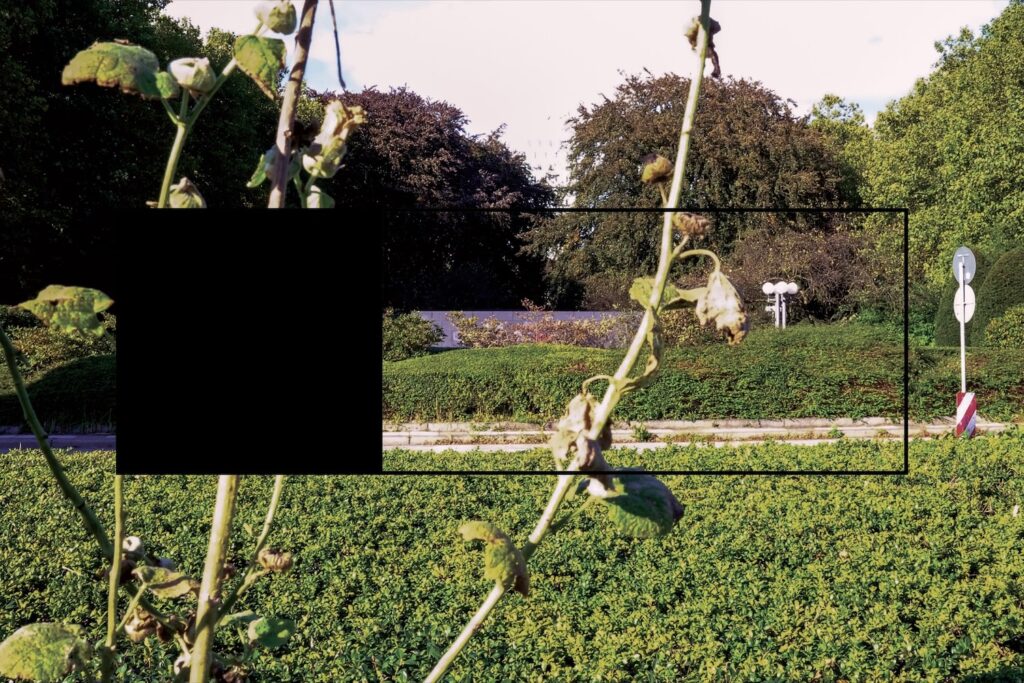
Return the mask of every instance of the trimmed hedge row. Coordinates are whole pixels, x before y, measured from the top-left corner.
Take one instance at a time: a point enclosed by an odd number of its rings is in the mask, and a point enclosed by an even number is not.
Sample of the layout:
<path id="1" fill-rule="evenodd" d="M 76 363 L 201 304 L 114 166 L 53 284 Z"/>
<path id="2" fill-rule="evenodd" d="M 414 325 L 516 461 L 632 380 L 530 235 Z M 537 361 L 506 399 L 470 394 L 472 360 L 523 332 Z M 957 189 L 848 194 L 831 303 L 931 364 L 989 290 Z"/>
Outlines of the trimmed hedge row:
<path id="1" fill-rule="evenodd" d="M 0 321 L 18 353 L 17 361 L 35 409 L 47 429 L 54 431 L 108 429 L 116 425 L 116 347 L 113 334 L 99 339 L 73 336 L 46 328 L 31 313 L 15 307 L 0 306 Z M 26 424 L 2 352 L 0 351 L 0 425 L 9 426 Z M 103 321 L 109 332 L 116 333 L 116 318 L 109 314 Z"/>
<path id="2" fill-rule="evenodd" d="M 889 328 L 855 324 L 798 326 L 785 331 L 755 330 L 738 348 L 718 345 L 667 350 L 662 373 L 649 388 L 626 396 L 615 413 L 618 420 L 697 419 L 773 419 L 807 417 L 825 418 L 878 416 L 899 418 L 902 414 L 903 370 L 903 337 Z M 455 350 L 383 366 L 383 413 L 386 420 L 478 420 L 509 419 L 543 422 L 558 418 L 583 381 L 592 375 L 612 373 L 621 359 L 622 351 L 539 345 L 489 349 Z M 1012 350 L 976 349 L 967 357 L 971 389 L 978 393 L 979 410 L 987 419 L 1024 420 L 1024 353 Z M 912 419 L 926 420 L 953 414 L 959 382 L 959 354 L 955 349 L 912 349 L 909 406 Z"/>
<path id="3" fill-rule="evenodd" d="M 665 477 L 686 510 L 677 527 L 665 538 L 640 541 L 613 536 L 601 508 L 582 510 L 543 544 L 531 561 L 531 594 L 506 596 L 455 662 L 447 681 L 824 681 L 1024 681 L 1024 518 L 1012 509 L 1024 501 L 1024 437 L 1017 435 L 913 443 L 908 477 Z M 286 647 L 257 656 L 253 680 L 287 683 L 421 680 L 488 592 L 479 549 L 462 542 L 456 528 L 467 519 L 488 519 L 522 545 L 549 494 L 552 480 L 534 476 L 438 477 L 294 477 L 288 484 L 271 542 L 297 553 L 292 574 L 255 585 L 243 606 L 297 619 L 297 634 Z M 0 491 L 0 638 L 32 620 L 82 623 L 93 642 L 103 637 L 106 583 L 94 576 L 101 559 L 55 485 L 38 452 L 21 451 L 0 458 L 0 479 L 19 483 Z M 201 572 L 215 484 L 213 477 L 132 477 L 126 484 L 127 530 L 195 576 Z M 813 448 L 773 445 L 737 450 L 752 465 L 795 460 L 810 466 L 851 465 L 875 453 L 887 459 L 899 453 L 899 444 L 851 442 Z M 105 523 L 111 523 L 112 454 L 63 454 L 61 458 Z M 270 486 L 269 477 L 245 477 L 229 559 L 243 565 L 261 525 Z M 153 683 L 169 681 L 173 647 L 152 641 L 127 646 L 127 681 Z M 485 455 L 499 468 L 549 467 L 548 452 Z M 434 465 L 464 469 L 482 455 L 444 453 Z M 415 466 L 419 454 L 388 452 L 388 466 Z M 714 458 L 718 449 L 676 449 L 682 459 Z M 617 464 L 649 455 L 613 450 L 608 459 Z M 226 633 L 220 647 L 236 651 L 242 646 Z"/>

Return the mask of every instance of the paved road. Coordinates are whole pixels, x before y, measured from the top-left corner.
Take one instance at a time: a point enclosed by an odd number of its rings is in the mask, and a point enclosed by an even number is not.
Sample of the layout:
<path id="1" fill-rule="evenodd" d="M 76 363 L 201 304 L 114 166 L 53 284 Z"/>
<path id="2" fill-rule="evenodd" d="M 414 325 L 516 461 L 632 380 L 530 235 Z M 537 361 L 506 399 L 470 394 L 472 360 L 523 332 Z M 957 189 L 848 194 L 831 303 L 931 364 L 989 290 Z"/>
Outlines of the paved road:
<path id="1" fill-rule="evenodd" d="M 56 449 L 68 449 L 85 451 L 106 450 L 116 450 L 116 434 L 83 434 L 81 435 L 54 435 L 50 437 L 50 445 Z M 0 436 L 0 453 L 18 449 L 37 449 L 38 445 L 34 437 L 30 434 L 13 435 L 5 434 Z"/>

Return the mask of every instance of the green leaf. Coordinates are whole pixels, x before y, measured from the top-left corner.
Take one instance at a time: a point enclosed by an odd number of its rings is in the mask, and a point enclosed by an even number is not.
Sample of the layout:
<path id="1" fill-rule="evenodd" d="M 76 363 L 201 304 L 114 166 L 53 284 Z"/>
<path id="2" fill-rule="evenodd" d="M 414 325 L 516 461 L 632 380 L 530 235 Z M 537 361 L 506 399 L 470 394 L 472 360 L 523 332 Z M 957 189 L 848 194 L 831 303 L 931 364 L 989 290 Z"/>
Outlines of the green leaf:
<path id="1" fill-rule="evenodd" d="M 619 533 L 625 536 L 640 538 L 650 538 L 660 536 L 668 533 L 682 514 L 683 510 L 682 506 L 668 488 L 654 476 L 645 474 L 631 474 L 623 476 L 612 475 L 611 486 L 606 495 L 599 499 L 609 507 L 609 517 Z M 641 472 L 640 468 L 623 468 L 623 472 Z"/>
<path id="2" fill-rule="evenodd" d="M 133 574 L 146 584 L 146 588 L 160 598 L 177 598 L 199 589 L 199 582 L 181 573 L 161 567 L 141 566 L 133 570 Z"/>
<path id="3" fill-rule="evenodd" d="M 244 611 L 235 613 L 225 616 L 218 626 L 221 627 L 225 627 L 233 625 L 243 626 L 251 623 L 261 618 L 249 609 Z"/>
<path id="4" fill-rule="evenodd" d="M 59 681 L 72 672 L 83 668 L 91 655 L 90 644 L 81 637 L 82 628 L 56 623 L 36 623 L 23 626 L 0 644 L 0 677 L 46 683 Z"/>
<path id="5" fill-rule="evenodd" d="M 707 293 L 707 287 L 702 287 L 682 290 L 672 287 L 674 293 L 674 297 L 669 297 L 666 292 L 661 310 L 664 311 L 686 308 L 689 303 L 695 302 Z"/>
<path id="6" fill-rule="evenodd" d="M 525 596 L 529 593 L 529 577 L 525 559 L 506 534 L 492 524 L 482 521 L 469 521 L 460 526 L 459 531 L 466 541 L 480 540 L 485 542 L 484 559 L 484 576 L 507 588 L 512 587 Z"/>
<path id="7" fill-rule="evenodd" d="M 248 636 L 251 643 L 258 643 L 269 648 L 276 648 L 286 643 L 295 632 L 295 622 L 290 619 L 273 616 L 259 618 L 249 623 Z"/>
<path id="8" fill-rule="evenodd" d="M 283 68 L 286 49 L 283 40 L 259 37 L 251 35 L 237 37 L 234 44 L 234 56 L 243 72 L 250 76 L 268 97 L 275 101 L 277 95 L 278 72 Z"/>
<path id="9" fill-rule="evenodd" d="M 640 277 L 635 279 L 629 291 L 630 297 L 639 303 L 646 309 L 649 305 L 652 289 L 654 285 L 654 278 L 650 277 Z M 693 290 L 685 290 L 685 294 L 669 283 L 666 283 L 662 296 L 662 303 L 661 310 L 666 310 L 666 306 L 670 303 L 674 303 L 676 308 L 681 307 L 682 302 L 676 303 L 680 299 L 689 300 L 684 298 Z M 692 300 L 696 301 L 696 297 Z"/>
<path id="10" fill-rule="evenodd" d="M 172 99 L 177 97 L 180 93 L 180 87 L 174 77 L 165 71 L 161 71 L 156 74 L 155 80 L 156 86 L 160 94 L 163 99 Z"/>
<path id="11" fill-rule="evenodd" d="M 266 173 L 270 164 L 267 160 L 267 153 L 263 153 L 260 158 L 257 167 L 249 181 L 247 182 L 246 187 L 251 188 L 255 188 L 262 184 L 267 179 L 267 174 Z"/>
<path id="12" fill-rule="evenodd" d="M 103 87 L 120 87 L 123 92 L 136 94 L 149 99 L 159 99 L 163 94 L 156 79 L 159 66 L 157 58 L 152 52 L 142 47 L 121 42 L 97 42 L 88 48 L 77 53 L 63 70 L 62 77 L 62 84 L 69 85 L 85 82 L 94 82 Z"/>
<path id="13" fill-rule="evenodd" d="M 48 325 L 69 332 L 90 333 L 101 337 L 105 332 L 96 314 L 105 310 L 113 304 L 112 300 L 101 291 L 87 288 L 50 285 L 40 292 L 36 299 L 21 303 L 19 307 L 30 311 Z"/>

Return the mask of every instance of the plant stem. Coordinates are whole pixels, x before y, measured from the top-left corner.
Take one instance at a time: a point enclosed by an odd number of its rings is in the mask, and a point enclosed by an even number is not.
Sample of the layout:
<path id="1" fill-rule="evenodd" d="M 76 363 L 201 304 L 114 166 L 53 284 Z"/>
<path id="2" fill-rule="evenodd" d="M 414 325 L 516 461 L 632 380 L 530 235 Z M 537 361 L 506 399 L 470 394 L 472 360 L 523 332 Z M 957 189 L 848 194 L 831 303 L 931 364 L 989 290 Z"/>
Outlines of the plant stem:
<path id="1" fill-rule="evenodd" d="M 291 156 L 293 128 L 311 42 L 316 11 L 318 0 L 304 0 L 296 39 L 295 60 L 286 85 L 276 135 L 276 147 L 278 154 L 270 174 L 271 186 L 268 208 L 283 208 L 285 204 L 288 171 Z"/>
<path id="2" fill-rule="evenodd" d="M 188 120 L 188 105 L 190 96 L 188 90 L 183 88 L 181 95 L 181 103 L 179 117 L 180 121 L 177 125 L 177 132 L 167 162 L 159 196 L 157 208 L 166 208 L 170 189 L 184 145 L 185 140 L 192 125 Z"/>
<path id="3" fill-rule="evenodd" d="M 273 521 L 281 499 L 285 477 L 276 474 L 271 498 L 262 531 L 258 539 L 242 582 L 225 598 L 220 608 L 220 615 L 218 623 L 229 613 L 238 600 L 257 578 L 266 572 L 256 571 L 260 552 L 264 547 L 272 526 Z"/>
<path id="4" fill-rule="evenodd" d="M 476 632 L 507 590 L 503 585 L 496 583 L 462 631 L 425 679 L 423 683 L 434 683 L 441 678 L 472 636 Z M 528 561 L 550 529 L 557 512 L 573 482 L 580 465 L 575 459 L 566 470 L 569 474 L 559 475 L 555 488 L 536 526 L 521 550 L 524 560 Z"/>
<path id="5" fill-rule="evenodd" d="M 444 674 L 452 662 L 458 655 L 472 636 L 480 627 L 490 612 L 499 601 L 507 590 L 500 584 L 496 582 L 479 608 L 446 653 L 442 656 L 428 676 L 424 679 L 424 683 L 436 683 Z"/>
<path id="6" fill-rule="evenodd" d="M 123 534 L 123 501 L 122 494 L 123 476 L 114 474 L 114 524 L 113 554 L 109 578 L 108 599 L 107 631 L 105 645 L 105 652 L 102 660 L 101 671 L 102 681 L 108 682 L 113 671 L 114 653 L 118 623 L 117 614 L 117 601 L 121 575 L 121 561 Z"/>
<path id="7" fill-rule="evenodd" d="M 610 382 L 603 398 L 595 412 L 589 436 L 596 440 L 609 419 L 621 396 L 619 385 L 632 370 L 646 341 L 647 331 L 651 324 L 652 310 L 660 305 L 673 260 L 672 239 L 673 235 L 672 212 L 667 210 L 664 214 L 661 247 L 658 266 L 651 291 L 650 305 L 645 311 L 642 321 L 624 358 L 614 376 L 616 381 Z M 688 96 L 682 125 L 671 187 L 665 207 L 670 209 L 677 206 L 680 199 L 691 135 L 702 81 L 707 50 L 710 4 L 710 0 L 702 0 L 697 41 L 697 65 L 688 90 Z M 684 234 L 680 247 L 688 241 Z"/>
<path id="8" fill-rule="evenodd" d="M 146 589 L 146 584 L 143 583 L 129 602 L 124 615 L 117 625 L 116 631 L 120 631 L 127 623 L 131 617 L 135 609 L 139 604 L 143 596 Z M 149 613 L 152 613 L 148 610 L 145 610 Z"/>
<path id="9" fill-rule="evenodd" d="M 104 555 L 109 560 L 112 556 L 111 542 L 98 518 L 67 477 L 62 467 L 54 455 L 45 432 L 32 406 L 21 374 L 17 367 L 15 350 L 4 330 L 0 326 L 0 342 L 23 414 L 59 486 L 81 517 L 87 530 L 97 540 Z"/>
<path id="10" fill-rule="evenodd" d="M 113 560 L 113 548 L 104 528 L 94 512 L 67 477 L 62 466 L 56 458 L 49 444 L 47 436 L 33 408 L 20 372 L 17 367 L 15 358 L 16 351 L 2 327 L 0 327 L 0 343 L 25 419 L 34 435 L 48 465 L 62 492 L 82 518 L 85 528 L 96 540 L 105 559 Z M 130 583 L 125 590 L 161 623 L 170 628 L 174 625 L 164 614 L 150 603 L 142 594 L 142 590 Z"/>
<path id="11" fill-rule="evenodd" d="M 597 440 L 621 395 L 621 384 L 634 367 L 653 323 L 652 312 L 660 305 L 675 252 L 672 245 L 673 229 L 671 211 L 665 211 L 659 262 L 652 288 L 650 301 L 636 334 L 621 364 L 609 383 L 603 399 L 596 411 L 588 437 Z M 665 201 L 665 208 L 674 208 L 679 202 L 690 139 L 704 67 L 708 36 L 710 0 L 702 0 L 702 6 L 697 41 L 698 64 L 690 86 L 680 137 L 671 190 Z M 564 474 L 560 475 L 546 507 L 522 550 L 525 561 L 531 557 L 547 533 L 581 465 L 579 452 Z M 463 630 L 424 681 L 430 683 L 438 681 L 468 641 L 477 630 L 507 590 L 497 583 Z M 684 235 L 680 247 L 688 241 L 688 236 Z"/>
<path id="12" fill-rule="evenodd" d="M 234 515 L 239 475 L 220 475 L 207 556 L 199 595 L 196 622 L 196 635 L 192 651 L 189 683 L 207 683 L 213 658 L 212 648 L 218 611 L 219 592 L 227 553 L 231 527 Z"/>

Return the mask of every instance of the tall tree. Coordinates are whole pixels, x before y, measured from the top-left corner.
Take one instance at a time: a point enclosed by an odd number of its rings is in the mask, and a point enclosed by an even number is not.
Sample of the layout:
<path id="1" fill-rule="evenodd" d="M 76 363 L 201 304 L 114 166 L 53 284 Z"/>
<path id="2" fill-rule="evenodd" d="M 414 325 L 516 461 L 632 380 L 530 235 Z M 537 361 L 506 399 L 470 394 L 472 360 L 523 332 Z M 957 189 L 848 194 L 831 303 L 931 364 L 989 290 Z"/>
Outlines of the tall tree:
<path id="1" fill-rule="evenodd" d="M 467 119 L 462 111 L 447 102 L 428 100 L 403 87 L 384 92 L 371 88 L 359 93 L 310 93 L 323 102 L 339 96 L 346 106 L 359 105 L 367 112 L 367 122 L 353 138 L 343 170 L 323 185 L 340 207 L 366 207 L 387 210 L 383 238 L 385 280 L 382 284 L 384 305 L 399 308 L 518 308 L 523 298 L 539 299 L 543 289 L 541 260 L 520 254 L 523 244 L 517 236 L 531 225 L 533 211 L 550 206 L 555 196 L 550 186 L 534 178 L 523 155 L 510 151 L 501 140 L 501 129 L 482 137 L 466 134 Z M 308 105 L 299 108 L 300 122 L 317 119 Z M 392 211 L 441 207 L 453 209 L 441 212 Z M 516 211 L 482 212 L 478 209 L 512 209 Z"/>
<path id="2" fill-rule="evenodd" d="M 910 94 L 890 104 L 878 117 L 875 127 L 877 137 L 867 163 L 863 193 L 869 204 L 907 207 L 911 210 L 910 255 L 912 281 L 923 283 L 933 302 L 950 279 L 949 262 L 959 244 L 969 244 L 995 257 L 1024 238 L 1024 93 L 1024 3 L 1015 0 L 975 37 L 968 29 L 935 45 L 940 57 L 931 75 L 918 81 Z"/>
<path id="3" fill-rule="evenodd" d="M 832 207 L 847 201 L 840 193 L 842 169 L 824 135 L 808 126 L 806 118 L 794 116 L 789 103 L 755 81 L 727 79 L 706 82 L 696 117 L 699 134 L 694 136 L 692 154 L 681 201 L 682 207 Z M 611 97 L 591 106 L 582 106 L 567 123 L 573 128 L 568 147 L 569 181 L 565 191 L 577 208 L 651 208 L 661 205 L 658 189 L 638 183 L 641 160 L 651 152 L 674 158 L 678 123 L 689 84 L 688 80 L 670 73 L 659 77 L 628 76 Z M 602 307 L 628 303 L 628 281 L 654 269 L 658 251 L 658 230 L 650 215 L 631 213 L 571 213 L 540 224 L 526 235 L 532 252 L 547 259 L 551 300 L 562 305 L 582 304 Z M 813 214 L 718 215 L 707 241 L 712 249 L 728 252 L 737 237 L 753 229 L 771 230 L 783 225 L 798 230 L 827 228 L 831 219 Z"/>

